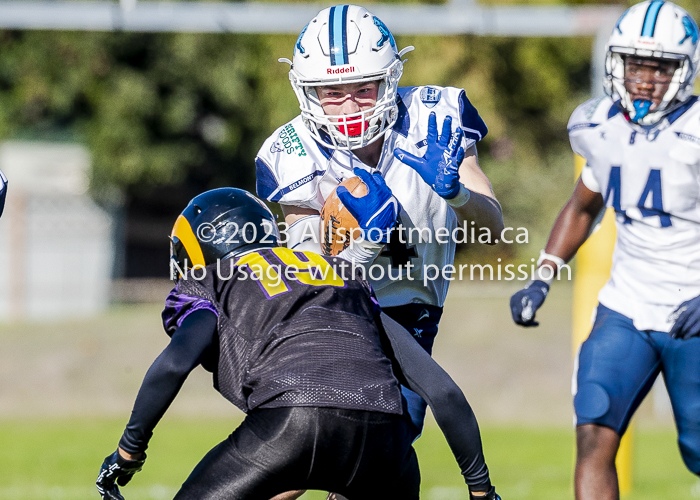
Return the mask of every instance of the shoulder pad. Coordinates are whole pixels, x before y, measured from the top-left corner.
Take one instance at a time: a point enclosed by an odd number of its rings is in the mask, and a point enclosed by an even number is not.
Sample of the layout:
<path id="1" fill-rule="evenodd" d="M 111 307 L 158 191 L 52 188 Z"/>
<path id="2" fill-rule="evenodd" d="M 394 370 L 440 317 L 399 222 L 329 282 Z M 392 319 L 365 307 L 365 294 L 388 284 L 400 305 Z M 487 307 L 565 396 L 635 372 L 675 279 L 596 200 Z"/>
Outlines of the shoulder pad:
<path id="1" fill-rule="evenodd" d="M 583 129 L 594 128 L 598 126 L 605 121 L 611 118 L 621 111 L 611 98 L 605 96 L 590 99 L 577 107 L 572 114 L 569 120 L 567 128 L 570 133 Z"/>
<path id="2" fill-rule="evenodd" d="M 318 144 L 307 131 L 299 116 L 290 122 L 277 129 L 263 144 L 255 160 L 256 170 L 256 188 L 258 196 L 272 202 L 302 206 L 308 201 L 316 198 L 316 185 L 319 177 L 325 173 L 327 162 L 334 152 Z"/>
<path id="3" fill-rule="evenodd" d="M 574 152 L 586 158 L 589 158 L 587 143 L 589 138 L 593 137 L 590 132 L 608 120 L 612 118 L 621 112 L 620 108 L 617 105 L 609 96 L 603 96 L 590 99 L 577 107 L 572 114 L 567 125 L 571 146 Z"/>
<path id="4" fill-rule="evenodd" d="M 686 103 L 671 113 L 667 117 L 676 136 L 683 141 L 700 146 L 700 103 L 697 96 L 692 96 Z"/>

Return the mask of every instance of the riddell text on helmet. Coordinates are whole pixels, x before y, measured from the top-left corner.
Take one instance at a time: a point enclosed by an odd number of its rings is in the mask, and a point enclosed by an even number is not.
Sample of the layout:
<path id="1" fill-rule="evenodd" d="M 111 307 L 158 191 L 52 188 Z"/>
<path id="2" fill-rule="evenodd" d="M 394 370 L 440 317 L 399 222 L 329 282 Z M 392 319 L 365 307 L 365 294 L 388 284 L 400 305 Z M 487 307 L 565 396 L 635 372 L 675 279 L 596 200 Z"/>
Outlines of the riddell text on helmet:
<path id="1" fill-rule="evenodd" d="M 331 68 L 327 68 L 327 74 L 336 74 L 351 73 L 355 72 L 355 67 L 353 66 L 345 66 L 347 67 Z"/>

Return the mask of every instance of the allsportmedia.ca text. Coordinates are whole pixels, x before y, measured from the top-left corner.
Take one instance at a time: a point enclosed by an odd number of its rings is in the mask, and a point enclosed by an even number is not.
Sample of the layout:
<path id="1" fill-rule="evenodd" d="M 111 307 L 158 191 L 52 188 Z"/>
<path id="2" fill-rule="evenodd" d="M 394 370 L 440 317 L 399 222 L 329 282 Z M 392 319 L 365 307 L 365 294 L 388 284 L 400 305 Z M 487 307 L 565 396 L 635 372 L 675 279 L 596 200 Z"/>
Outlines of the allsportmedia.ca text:
<path id="1" fill-rule="evenodd" d="M 394 238 L 401 244 L 431 243 L 446 244 L 452 242 L 458 244 L 470 243 L 495 244 L 502 242 L 506 244 L 529 244 L 529 235 L 527 229 L 523 227 L 516 228 L 506 227 L 498 234 L 494 235 L 487 227 L 476 227 L 474 221 L 469 222 L 465 221 L 461 226 L 457 226 L 451 230 L 445 227 L 431 228 L 408 227 L 400 224 L 393 228 L 386 230 L 375 228 L 365 231 L 360 228 L 347 229 L 332 223 L 320 228 L 328 236 L 327 240 L 342 243 L 349 241 L 349 245 L 363 240 L 378 243 L 392 240 Z M 310 222 L 303 230 L 300 241 L 306 241 L 311 238 L 318 239 L 318 231 Z"/>
<path id="2" fill-rule="evenodd" d="M 319 228 L 317 220 L 309 221 L 303 219 L 293 224 L 295 237 L 300 241 L 312 241 L 320 244 L 320 230 L 327 235 L 326 240 L 343 244 L 347 242 L 349 247 L 357 242 L 368 241 L 375 243 L 393 240 L 403 244 L 431 243 L 446 244 L 452 242 L 456 244 L 472 243 L 487 244 L 496 244 L 500 242 L 507 244 L 529 244 L 528 230 L 523 227 L 506 227 L 499 233 L 494 235 L 487 227 L 476 227 L 474 221 L 469 222 L 465 221 L 451 230 L 445 227 L 431 228 L 408 227 L 401 224 L 387 230 L 373 228 L 366 231 L 358 227 L 347 228 L 331 223 L 324 227 Z M 276 240 L 283 245 L 289 243 L 289 231 L 291 226 L 284 222 L 279 223 L 277 230 L 266 220 L 262 225 L 264 233 L 263 238 L 258 238 L 258 227 L 250 221 L 241 227 L 233 221 L 219 227 L 210 223 L 203 223 L 196 228 L 195 234 L 200 241 L 205 242 L 223 239 L 224 244 L 257 242 L 272 243 Z"/>

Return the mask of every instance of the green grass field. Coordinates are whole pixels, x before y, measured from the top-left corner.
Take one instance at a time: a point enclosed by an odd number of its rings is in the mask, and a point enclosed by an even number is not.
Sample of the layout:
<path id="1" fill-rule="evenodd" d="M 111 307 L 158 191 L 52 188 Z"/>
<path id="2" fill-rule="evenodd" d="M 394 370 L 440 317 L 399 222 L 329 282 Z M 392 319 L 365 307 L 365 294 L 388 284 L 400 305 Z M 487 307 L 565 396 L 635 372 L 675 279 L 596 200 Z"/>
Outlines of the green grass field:
<path id="1" fill-rule="evenodd" d="M 49 420 L 0 421 L 0 498 L 4 500 L 83 500 L 99 498 L 93 483 L 102 460 L 114 447 L 124 425 L 124 421 L 97 419 Z M 567 429 L 497 428 L 486 427 L 483 431 L 484 444 L 493 479 L 505 500 L 526 499 L 546 499 L 557 500 L 572 498 L 572 477 L 573 433 Z M 153 437 L 146 467 L 123 491 L 127 500 L 159 500 L 172 498 L 178 486 L 207 450 L 227 435 L 235 424 L 225 419 L 171 419 L 166 416 Z M 687 499 L 700 497 L 699 481 L 685 469 L 678 455 L 673 430 L 644 430 L 636 433 L 634 470 L 635 488 L 629 500 Z M 429 500 L 467 500 L 468 493 L 440 431 L 432 423 L 416 445 L 422 472 L 422 498 Z M 319 492 L 309 492 L 303 498 L 307 500 L 321 500 L 326 496 Z"/>
<path id="2" fill-rule="evenodd" d="M 161 304 L 117 306 L 97 317 L 48 323 L 0 323 L 0 500 L 98 500 L 94 482 L 103 458 L 116 447 L 145 371 L 167 342 L 160 320 Z M 493 480 L 505 500 L 572 500 L 573 434 L 571 427 L 571 401 L 570 288 L 560 284 L 540 314 L 541 327 L 525 331 L 512 325 L 506 301 L 516 286 L 460 284 L 451 288 L 433 356 L 452 374 L 472 404 L 482 428 L 485 452 Z M 154 434 L 146 468 L 124 490 L 126 500 L 170 499 L 204 453 L 228 435 L 242 416 L 212 389 L 211 376 L 199 368 L 191 376 Z M 680 459 L 671 418 L 660 419 L 652 413 L 652 405 L 645 403 L 636 416 L 638 423 L 634 448 L 634 489 L 628 500 L 700 499 L 700 482 L 686 470 Z M 416 444 L 422 472 L 422 498 L 428 500 L 466 500 L 469 495 L 443 437 L 430 418 L 424 434 Z M 303 500 L 325 500 L 325 494 L 309 491 Z"/>

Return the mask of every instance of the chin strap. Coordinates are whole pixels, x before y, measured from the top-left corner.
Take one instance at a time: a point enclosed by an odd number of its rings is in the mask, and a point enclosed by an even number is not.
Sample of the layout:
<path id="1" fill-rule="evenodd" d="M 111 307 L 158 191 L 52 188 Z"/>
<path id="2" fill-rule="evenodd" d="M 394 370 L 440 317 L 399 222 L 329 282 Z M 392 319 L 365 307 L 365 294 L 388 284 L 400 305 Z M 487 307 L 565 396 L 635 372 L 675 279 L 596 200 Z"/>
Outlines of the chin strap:
<path id="1" fill-rule="evenodd" d="M 644 118 L 649 112 L 652 103 L 650 100 L 638 99 L 633 102 L 633 104 L 635 111 L 635 115 L 632 119 L 632 121 L 637 122 Z"/>

